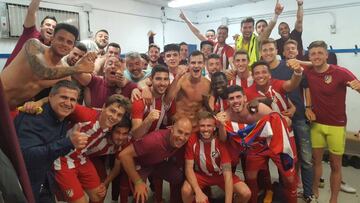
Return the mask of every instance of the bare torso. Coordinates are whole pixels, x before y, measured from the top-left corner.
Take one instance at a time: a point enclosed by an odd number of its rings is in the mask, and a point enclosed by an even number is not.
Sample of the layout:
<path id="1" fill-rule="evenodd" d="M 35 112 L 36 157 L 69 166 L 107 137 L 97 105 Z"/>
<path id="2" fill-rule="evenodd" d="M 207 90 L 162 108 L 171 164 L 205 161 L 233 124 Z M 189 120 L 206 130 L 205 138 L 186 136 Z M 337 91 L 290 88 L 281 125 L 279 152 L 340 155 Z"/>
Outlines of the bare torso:
<path id="1" fill-rule="evenodd" d="M 195 83 L 191 83 L 189 79 L 190 75 L 187 75 L 182 82 L 180 91 L 179 92 L 176 98 L 176 112 L 175 119 L 183 116 L 188 117 L 191 121 L 194 127 L 197 126 L 196 114 L 203 108 L 203 99 L 202 95 L 208 95 L 210 91 L 210 83 L 206 78 L 202 77 L 201 76 L 201 80 Z"/>
<path id="2" fill-rule="evenodd" d="M 71 79 L 68 77 L 52 80 L 43 80 L 33 72 L 33 70 L 30 66 L 29 60 L 25 51 L 25 48 L 23 48 L 9 66 L 1 72 L 0 77 L 4 88 L 5 98 L 9 105 L 11 110 L 22 104 L 26 101 L 29 100 L 37 94 L 42 90 L 46 88 L 50 87 L 60 80 L 67 79 Z M 48 58 L 46 52 L 50 51 L 48 47 L 42 46 L 45 52 L 42 56 L 42 59 L 51 66 L 59 65 L 60 59 L 57 62 L 57 64 L 53 64 Z"/>

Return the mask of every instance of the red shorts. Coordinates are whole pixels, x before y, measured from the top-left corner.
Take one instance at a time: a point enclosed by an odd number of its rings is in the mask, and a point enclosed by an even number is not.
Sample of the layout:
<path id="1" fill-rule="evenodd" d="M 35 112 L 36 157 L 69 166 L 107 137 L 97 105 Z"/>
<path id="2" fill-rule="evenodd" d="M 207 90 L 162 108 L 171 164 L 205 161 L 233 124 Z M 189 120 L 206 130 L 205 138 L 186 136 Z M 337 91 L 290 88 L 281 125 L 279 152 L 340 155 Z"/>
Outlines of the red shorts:
<path id="1" fill-rule="evenodd" d="M 288 170 L 285 171 L 280 158 L 280 154 L 274 154 L 269 148 L 261 152 L 259 152 L 255 154 L 248 154 L 246 158 L 246 169 L 244 169 L 248 172 L 258 171 L 262 169 L 267 169 L 268 167 L 268 162 L 270 158 L 275 164 L 279 170 L 281 175 L 288 177 L 296 175 L 295 164 L 295 159 L 292 166 L 293 167 Z"/>
<path id="2" fill-rule="evenodd" d="M 94 166 L 91 161 L 87 160 L 84 165 L 80 165 L 75 168 L 71 169 L 64 167 L 60 170 L 55 170 L 55 179 L 64 197 L 68 201 L 74 201 L 84 196 L 83 188 L 86 190 L 91 190 L 97 188 L 101 184 L 100 179 L 98 175 Z"/>
<path id="3" fill-rule="evenodd" d="M 222 189 L 224 190 L 225 188 L 224 178 L 222 175 L 210 176 L 204 175 L 200 173 L 195 172 L 195 175 L 200 188 L 202 189 L 206 187 L 207 186 L 214 186 L 214 185 L 218 186 Z M 241 181 L 239 177 L 234 174 L 232 176 L 233 181 L 233 185 Z"/>

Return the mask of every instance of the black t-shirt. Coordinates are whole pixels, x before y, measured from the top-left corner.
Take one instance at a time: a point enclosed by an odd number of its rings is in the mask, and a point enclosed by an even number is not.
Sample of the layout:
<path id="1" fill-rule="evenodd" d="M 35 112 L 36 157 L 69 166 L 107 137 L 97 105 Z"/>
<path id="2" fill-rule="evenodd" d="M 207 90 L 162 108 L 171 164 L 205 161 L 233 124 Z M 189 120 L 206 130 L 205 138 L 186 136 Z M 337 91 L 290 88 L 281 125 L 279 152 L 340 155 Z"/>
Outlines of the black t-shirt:
<path id="1" fill-rule="evenodd" d="M 298 32 L 295 28 L 290 34 L 290 39 L 295 40 L 298 44 L 298 54 L 297 59 L 302 60 L 303 58 L 303 49 L 302 36 L 302 32 Z M 283 57 L 284 45 L 287 40 L 281 38 L 276 40 L 278 53 L 281 57 L 283 59 L 285 59 L 284 55 Z"/>

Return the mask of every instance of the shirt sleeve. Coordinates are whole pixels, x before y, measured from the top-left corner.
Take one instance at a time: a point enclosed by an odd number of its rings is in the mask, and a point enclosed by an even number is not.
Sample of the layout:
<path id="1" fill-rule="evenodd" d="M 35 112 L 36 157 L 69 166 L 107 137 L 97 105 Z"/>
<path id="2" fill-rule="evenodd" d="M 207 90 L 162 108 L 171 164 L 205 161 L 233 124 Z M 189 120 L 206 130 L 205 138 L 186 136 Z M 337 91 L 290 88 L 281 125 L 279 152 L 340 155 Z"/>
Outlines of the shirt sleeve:
<path id="1" fill-rule="evenodd" d="M 227 59 L 228 58 L 233 57 L 235 51 L 234 50 L 231 46 L 228 46 L 228 48 L 226 52 Z"/>
<path id="2" fill-rule="evenodd" d="M 162 146 L 158 144 L 162 142 L 162 140 L 159 140 L 159 137 L 161 133 L 164 133 L 164 131 L 154 131 L 146 135 L 142 138 L 138 140 L 136 140 L 133 144 L 133 146 L 137 155 L 138 156 L 142 156 L 147 154 L 151 152 L 158 151 L 157 147 L 161 147 Z"/>
<path id="3" fill-rule="evenodd" d="M 193 147 L 195 143 L 196 137 L 196 136 L 194 133 L 189 139 L 186 145 L 185 154 L 185 159 L 188 160 L 194 160 L 194 154 Z"/>
<path id="4" fill-rule="evenodd" d="M 69 116 L 69 120 L 73 123 L 85 122 L 89 121 L 93 121 L 97 119 L 98 111 L 95 110 L 84 106 L 80 105 L 77 104 L 73 113 Z"/>
<path id="5" fill-rule="evenodd" d="M 145 106 L 142 100 L 137 100 L 133 102 L 132 107 L 131 115 L 132 119 L 142 119 L 144 118 L 144 114 Z"/>
<path id="6" fill-rule="evenodd" d="M 347 85 L 348 87 L 347 82 L 349 82 L 353 80 L 357 79 L 355 75 L 352 72 L 345 68 L 341 67 L 339 67 L 340 73 L 339 75 L 341 75 L 343 79 L 343 83 L 346 87 Z"/>
<path id="7" fill-rule="evenodd" d="M 284 80 L 280 80 L 272 79 L 273 80 L 272 83 L 273 89 L 276 89 L 274 90 L 280 93 L 286 94 L 287 92 L 284 90 L 283 85 L 285 81 Z"/>
<path id="8" fill-rule="evenodd" d="M 86 86 L 90 88 L 90 89 L 95 87 L 100 83 L 98 82 L 102 79 L 100 77 L 93 74 L 91 75 L 91 79 L 88 85 Z"/>

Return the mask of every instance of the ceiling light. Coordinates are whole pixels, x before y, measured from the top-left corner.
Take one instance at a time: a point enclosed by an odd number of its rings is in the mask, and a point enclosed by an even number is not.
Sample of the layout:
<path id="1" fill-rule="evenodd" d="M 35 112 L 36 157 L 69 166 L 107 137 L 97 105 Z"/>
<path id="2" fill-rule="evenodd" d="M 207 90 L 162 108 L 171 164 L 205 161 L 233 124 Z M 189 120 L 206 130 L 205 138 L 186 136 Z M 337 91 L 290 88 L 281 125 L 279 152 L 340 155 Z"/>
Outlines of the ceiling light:
<path id="1" fill-rule="evenodd" d="M 174 0 L 170 2 L 169 1 L 168 6 L 174 8 L 190 6 L 192 5 L 206 3 L 210 1 L 211 0 Z"/>

